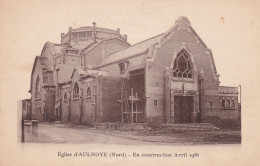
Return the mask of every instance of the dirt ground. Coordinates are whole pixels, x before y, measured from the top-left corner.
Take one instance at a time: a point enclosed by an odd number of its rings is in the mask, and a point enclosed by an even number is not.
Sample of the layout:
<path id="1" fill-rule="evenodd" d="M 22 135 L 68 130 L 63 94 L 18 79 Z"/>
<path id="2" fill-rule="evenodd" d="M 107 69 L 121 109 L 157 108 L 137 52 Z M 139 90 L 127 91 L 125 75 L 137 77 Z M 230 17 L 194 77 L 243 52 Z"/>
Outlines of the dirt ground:
<path id="1" fill-rule="evenodd" d="M 38 129 L 39 133 L 39 137 L 25 138 L 26 142 L 45 143 L 91 143 L 112 144 L 135 145 L 143 145 L 156 144 L 161 145 L 165 144 L 180 145 L 193 145 L 216 144 L 241 144 L 241 130 L 227 130 L 205 131 L 183 131 L 179 132 L 159 129 L 153 129 L 149 128 L 144 130 L 138 131 L 130 131 L 108 130 L 96 130 L 94 127 L 69 124 L 40 123 Z"/>

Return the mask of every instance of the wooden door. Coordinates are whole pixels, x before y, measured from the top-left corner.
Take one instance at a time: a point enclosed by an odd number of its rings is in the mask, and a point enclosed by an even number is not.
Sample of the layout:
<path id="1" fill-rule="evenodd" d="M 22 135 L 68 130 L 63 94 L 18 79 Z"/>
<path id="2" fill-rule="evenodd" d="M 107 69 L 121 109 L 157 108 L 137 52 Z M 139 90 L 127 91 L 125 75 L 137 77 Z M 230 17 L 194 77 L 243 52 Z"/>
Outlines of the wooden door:
<path id="1" fill-rule="evenodd" d="M 177 123 L 191 123 L 192 121 L 192 97 L 188 96 L 175 96 L 174 99 L 174 122 Z"/>

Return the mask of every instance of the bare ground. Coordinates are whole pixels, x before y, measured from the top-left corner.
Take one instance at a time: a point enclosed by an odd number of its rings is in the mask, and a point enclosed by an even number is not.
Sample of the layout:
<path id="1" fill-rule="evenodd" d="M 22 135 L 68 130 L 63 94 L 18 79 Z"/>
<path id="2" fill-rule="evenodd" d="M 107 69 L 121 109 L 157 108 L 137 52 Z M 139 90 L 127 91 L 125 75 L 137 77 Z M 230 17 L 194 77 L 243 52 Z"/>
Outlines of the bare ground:
<path id="1" fill-rule="evenodd" d="M 180 132 L 158 129 L 153 129 L 149 128 L 144 130 L 138 131 L 130 131 L 108 130 L 97 130 L 92 127 L 88 126 L 68 124 L 39 123 L 39 136 L 30 139 L 26 139 L 26 142 L 49 143 L 91 143 L 112 144 L 135 145 L 144 145 L 155 144 L 162 145 L 166 144 L 179 145 L 194 145 L 217 144 L 241 144 L 241 130 L 228 130 L 206 131 L 198 131 Z"/>

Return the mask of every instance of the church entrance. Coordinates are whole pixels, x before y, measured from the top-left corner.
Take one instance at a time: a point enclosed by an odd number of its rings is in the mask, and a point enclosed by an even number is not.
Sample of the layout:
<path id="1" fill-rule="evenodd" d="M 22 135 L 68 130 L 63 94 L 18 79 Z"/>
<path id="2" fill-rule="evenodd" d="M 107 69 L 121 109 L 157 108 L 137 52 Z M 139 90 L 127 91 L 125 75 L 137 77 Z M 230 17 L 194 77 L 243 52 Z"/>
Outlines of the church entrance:
<path id="1" fill-rule="evenodd" d="M 174 122 L 177 123 L 191 123 L 192 121 L 192 109 L 193 101 L 192 96 L 174 96 Z"/>

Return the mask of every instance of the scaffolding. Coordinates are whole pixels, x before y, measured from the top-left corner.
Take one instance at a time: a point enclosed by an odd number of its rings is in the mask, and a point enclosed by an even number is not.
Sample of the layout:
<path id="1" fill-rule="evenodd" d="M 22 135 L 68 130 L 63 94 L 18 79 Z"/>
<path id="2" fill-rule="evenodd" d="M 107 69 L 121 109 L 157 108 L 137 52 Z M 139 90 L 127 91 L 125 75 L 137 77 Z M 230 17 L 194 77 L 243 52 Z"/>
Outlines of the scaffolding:
<path id="1" fill-rule="evenodd" d="M 140 102 L 140 100 L 137 93 L 136 92 L 134 96 L 134 90 L 135 89 L 131 88 L 131 93 L 129 97 L 128 94 L 126 83 L 124 78 L 122 78 L 121 83 L 121 100 L 119 100 L 121 104 L 121 122 L 124 123 L 124 122 L 129 123 L 137 123 L 138 121 L 138 115 L 143 113 L 144 112 L 138 111 L 138 102 Z"/>

